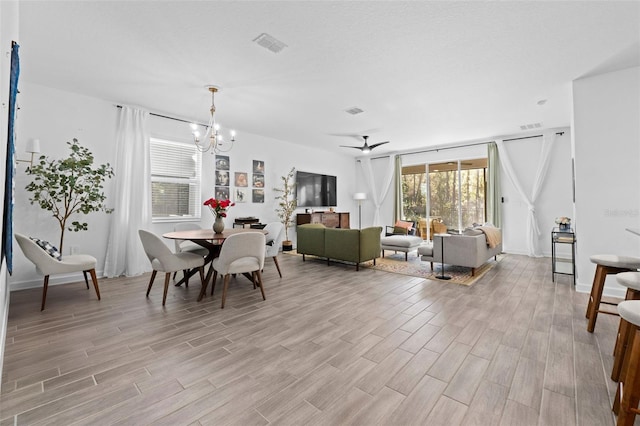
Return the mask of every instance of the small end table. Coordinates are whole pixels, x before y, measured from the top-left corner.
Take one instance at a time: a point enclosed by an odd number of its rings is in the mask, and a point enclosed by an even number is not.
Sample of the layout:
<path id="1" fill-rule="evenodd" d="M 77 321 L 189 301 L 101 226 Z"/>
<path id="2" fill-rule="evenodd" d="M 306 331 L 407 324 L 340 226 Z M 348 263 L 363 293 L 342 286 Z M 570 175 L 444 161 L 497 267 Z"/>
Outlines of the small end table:
<path id="1" fill-rule="evenodd" d="M 435 234 L 435 236 L 440 236 L 441 238 L 441 251 L 442 255 L 441 260 L 441 274 L 440 276 L 436 276 L 436 278 L 443 280 L 450 280 L 451 278 L 452 277 L 444 274 L 445 270 L 444 255 L 444 241 L 446 237 L 447 239 L 450 235 L 446 233 L 442 233 L 440 234 Z"/>
<path id="2" fill-rule="evenodd" d="M 552 253 L 552 282 L 555 282 L 555 274 L 572 275 L 574 287 L 576 283 L 576 251 L 577 235 L 573 229 L 565 229 L 561 230 L 557 227 L 553 228 L 551 233 Z M 557 244 L 569 244 L 571 247 L 571 260 L 570 258 L 571 268 L 569 271 L 561 271 L 562 268 L 558 268 L 558 264 L 563 262 L 568 262 L 568 259 L 562 259 L 557 257 Z"/>

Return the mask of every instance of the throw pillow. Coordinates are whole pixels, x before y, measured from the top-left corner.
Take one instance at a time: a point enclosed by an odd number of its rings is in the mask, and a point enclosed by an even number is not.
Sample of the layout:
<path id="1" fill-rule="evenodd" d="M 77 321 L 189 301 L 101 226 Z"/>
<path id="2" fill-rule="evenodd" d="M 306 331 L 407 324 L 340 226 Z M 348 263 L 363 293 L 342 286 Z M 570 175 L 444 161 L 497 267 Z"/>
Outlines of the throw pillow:
<path id="1" fill-rule="evenodd" d="M 404 233 L 406 234 L 410 233 L 412 231 L 413 227 L 413 223 L 411 222 L 403 221 L 399 220 L 394 224 L 394 228 L 397 227 L 407 228 L 405 229 L 408 230 Z"/>
<path id="2" fill-rule="evenodd" d="M 394 229 L 393 234 L 404 235 L 408 235 L 408 231 L 409 231 L 406 227 L 398 226 L 394 226 Z"/>
<path id="3" fill-rule="evenodd" d="M 46 241 L 38 239 L 39 238 L 30 237 L 31 241 L 32 240 L 48 254 L 55 259 L 59 261 L 61 261 L 62 256 L 61 255 L 57 248 Z"/>

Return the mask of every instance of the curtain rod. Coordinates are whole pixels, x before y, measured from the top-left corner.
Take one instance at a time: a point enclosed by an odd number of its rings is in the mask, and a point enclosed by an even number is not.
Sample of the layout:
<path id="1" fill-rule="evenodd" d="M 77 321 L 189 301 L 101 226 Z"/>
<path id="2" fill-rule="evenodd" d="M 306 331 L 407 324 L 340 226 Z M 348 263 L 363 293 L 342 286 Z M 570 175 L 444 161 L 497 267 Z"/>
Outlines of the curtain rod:
<path id="1" fill-rule="evenodd" d="M 183 119 L 169 116 L 161 114 L 150 112 L 149 113 L 150 115 L 158 117 L 177 121 L 189 124 L 194 123 L 195 123 L 201 126 L 205 126 L 205 127 L 209 124 L 206 124 L 198 123 L 194 121 L 190 121 Z M 116 107 L 121 109 L 123 105 L 115 105 Z"/>
<path id="2" fill-rule="evenodd" d="M 424 150 L 407 152 L 398 154 L 399 155 L 409 155 L 421 153 L 432 152 L 437 152 L 441 150 L 453 149 L 473 146 L 484 145 L 488 144 L 495 141 L 488 141 L 486 142 L 480 142 L 460 145 L 452 146 L 447 146 L 439 148 L 426 149 Z M 521 137 L 517 138 L 503 139 L 503 141 L 511 141 L 527 139 L 531 138 L 540 137 L 544 135 L 534 135 L 530 136 Z M 383 155 L 385 156 L 373 157 L 369 157 L 372 159 L 376 159 L 388 157 L 390 155 Z M 563 131 L 554 133 L 557 135 L 562 135 L 565 133 Z"/>

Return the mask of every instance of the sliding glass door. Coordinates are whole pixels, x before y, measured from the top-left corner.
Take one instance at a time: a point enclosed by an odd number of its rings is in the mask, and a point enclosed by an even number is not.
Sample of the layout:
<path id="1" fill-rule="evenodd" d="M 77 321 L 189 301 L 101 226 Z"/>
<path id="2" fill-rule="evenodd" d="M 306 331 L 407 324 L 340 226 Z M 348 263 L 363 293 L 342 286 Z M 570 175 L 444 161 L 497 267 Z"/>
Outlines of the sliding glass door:
<path id="1" fill-rule="evenodd" d="M 476 223 L 481 224 L 485 222 L 486 212 L 486 171 L 487 163 L 486 159 L 473 159 L 429 165 L 430 197 L 429 203 L 431 216 L 439 218 L 446 224 L 448 229 L 461 230 Z"/>
<path id="2" fill-rule="evenodd" d="M 402 185 L 404 218 L 415 222 L 425 239 L 435 231 L 441 232 L 445 229 L 458 231 L 475 224 L 483 224 L 486 220 L 486 180 L 487 158 L 475 159 L 403 167 Z"/>

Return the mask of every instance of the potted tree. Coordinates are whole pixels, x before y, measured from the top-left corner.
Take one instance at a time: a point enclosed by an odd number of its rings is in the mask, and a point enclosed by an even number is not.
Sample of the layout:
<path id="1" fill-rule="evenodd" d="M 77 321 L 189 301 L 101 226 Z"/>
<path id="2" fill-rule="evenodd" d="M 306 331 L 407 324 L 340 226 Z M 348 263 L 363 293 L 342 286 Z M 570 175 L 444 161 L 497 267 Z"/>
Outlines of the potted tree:
<path id="1" fill-rule="evenodd" d="M 103 191 L 103 183 L 113 176 L 113 170 L 109 163 L 94 167 L 94 158 L 92 153 L 86 148 L 79 145 L 78 140 L 74 138 L 72 142 L 67 142 L 72 153 L 66 159 L 50 160 L 46 156 L 41 156 L 38 163 L 28 168 L 27 173 L 35 178 L 26 186 L 26 190 L 32 193 L 29 200 L 31 204 L 38 204 L 42 209 L 51 211 L 54 218 L 58 221 L 61 230 L 59 245 L 60 252 L 62 252 L 64 235 L 66 229 L 76 232 L 88 229 L 88 223 L 75 220 L 68 224 L 71 216 L 77 213 L 86 214 L 97 211 L 103 211 L 110 214 L 113 210 L 105 206 L 106 197 Z"/>
<path id="2" fill-rule="evenodd" d="M 294 179 L 295 173 L 295 168 L 294 166 L 287 175 L 281 176 L 282 182 L 282 188 L 274 188 L 274 190 L 281 194 L 275 197 L 278 202 L 278 207 L 276 208 L 276 212 L 281 222 L 284 226 L 285 232 L 285 239 L 283 242 L 283 251 L 291 251 L 293 245 L 288 236 L 288 230 L 292 225 L 292 217 L 297 205 L 297 201 L 295 198 L 295 183 Z"/>

